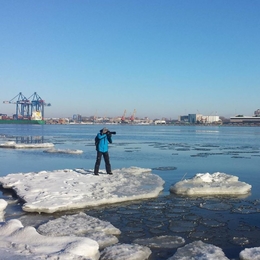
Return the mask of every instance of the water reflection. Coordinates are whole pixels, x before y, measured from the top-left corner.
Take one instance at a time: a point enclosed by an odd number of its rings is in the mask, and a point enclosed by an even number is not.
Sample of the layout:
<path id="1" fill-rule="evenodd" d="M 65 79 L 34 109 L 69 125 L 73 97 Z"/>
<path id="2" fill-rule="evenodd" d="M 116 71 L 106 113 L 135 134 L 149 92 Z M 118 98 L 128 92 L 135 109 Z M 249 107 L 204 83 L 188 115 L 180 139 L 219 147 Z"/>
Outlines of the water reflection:
<path id="1" fill-rule="evenodd" d="M 15 137 L 15 142 L 18 143 L 30 144 L 37 143 L 44 143 L 45 141 L 43 136 L 21 136 L 19 137 Z"/>

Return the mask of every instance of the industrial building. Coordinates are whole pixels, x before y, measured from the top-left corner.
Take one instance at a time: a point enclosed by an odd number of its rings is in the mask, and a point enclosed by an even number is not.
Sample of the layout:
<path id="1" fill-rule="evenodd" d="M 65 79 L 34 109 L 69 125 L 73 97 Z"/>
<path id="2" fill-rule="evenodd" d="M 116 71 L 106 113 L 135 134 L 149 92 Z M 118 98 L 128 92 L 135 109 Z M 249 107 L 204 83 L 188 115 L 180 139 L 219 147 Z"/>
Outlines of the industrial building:
<path id="1" fill-rule="evenodd" d="M 187 114 L 189 115 L 181 116 L 179 117 L 179 121 L 182 122 L 193 124 L 205 124 L 220 123 L 221 121 L 219 117 L 219 116 L 214 115 L 206 116 L 199 114 Z"/>
<path id="2" fill-rule="evenodd" d="M 260 109 L 256 109 L 258 110 L 254 111 L 254 116 L 249 116 L 239 115 L 232 117 L 230 117 L 230 123 L 237 124 L 260 124 Z"/>

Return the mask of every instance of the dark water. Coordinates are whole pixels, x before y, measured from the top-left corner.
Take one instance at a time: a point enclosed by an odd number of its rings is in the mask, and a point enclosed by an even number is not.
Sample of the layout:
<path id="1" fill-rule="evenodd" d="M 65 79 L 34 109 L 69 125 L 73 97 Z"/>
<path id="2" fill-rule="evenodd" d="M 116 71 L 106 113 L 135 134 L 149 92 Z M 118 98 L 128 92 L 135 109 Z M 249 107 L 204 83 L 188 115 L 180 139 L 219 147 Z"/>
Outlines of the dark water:
<path id="1" fill-rule="evenodd" d="M 238 254 L 246 247 L 260 246 L 259 238 L 260 230 L 259 216 L 260 212 L 260 183 L 259 179 L 260 153 L 260 128 L 256 127 L 169 126 L 106 125 L 110 130 L 118 132 L 113 138 L 114 143 L 110 147 L 110 154 L 112 169 L 133 166 L 150 168 L 165 180 L 164 190 L 158 198 L 95 208 L 84 210 L 88 214 L 110 222 L 122 231 L 118 241 L 122 243 L 131 243 L 137 238 L 146 238 L 163 235 L 180 236 L 184 238 L 187 243 L 198 240 L 213 244 L 222 248 L 228 258 L 238 259 Z M 0 125 L 0 144 L 7 141 L 26 142 L 53 142 L 56 149 L 79 149 L 84 151 L 82 155 L 53 154 L 43 153 L 42 149 L 17 150 L 11 149 L 0 149 L 1 166 L 0 175 L 3 176 L 10 173 L 79 168 L 93 169 L 95 158 L 94 136 L 104 125 Z M 252 192 L 247 196 L 240 198 L 227 198 L 223 197 L 215 198 L 191 198 L 176 196 L 169 193 L 170 186 L 183 178 L 191 178 L 197 173 L 205 173 L 222 172 L 233 175 L 238 176 L 240 181 L 246 182 L 252 185 Z M 21 223 L 36 226 L 47 219 L 59 216 L 68 212 L 58 213 L 51 215 L 43 215 L 23 213 L 19 204 L 14 202 L 6 211 L 6 219 L 23 217 Z M 151 259 L 162 260 L 172 256 L 176 249 L 171 250 L 162 248 L 154 250 Z M 5 190 L 1 197 L 11 200 L 10 196 Z M 102 161 L 101 168 L 105 167 Z"/>

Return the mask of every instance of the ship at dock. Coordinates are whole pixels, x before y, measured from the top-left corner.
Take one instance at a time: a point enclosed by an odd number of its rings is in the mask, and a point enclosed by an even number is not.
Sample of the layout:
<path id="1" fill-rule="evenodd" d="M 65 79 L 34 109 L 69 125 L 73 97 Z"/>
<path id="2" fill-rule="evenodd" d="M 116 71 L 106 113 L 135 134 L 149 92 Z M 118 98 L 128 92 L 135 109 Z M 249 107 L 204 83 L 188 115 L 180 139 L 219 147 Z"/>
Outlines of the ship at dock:
<path id="1" fill-rule="evenodd" d="M 0 124 L 37 124 L 41 125 L 46 124 L 46 121 L 44 120 L 28 120 L 24 119 L 20 120 L 6 119 L 0 119 Z"/>
<path id="2" fill-rule="evenodd" d="M 41 111 L 33 111 L 32 114 L 32 116 L 28 118 L 24 117 L 22 117 L 14 119 L 14 117 L 9 117 L 6 115 L 0 115 L 0 124 L 39 124 L 41 125 L 46 123 L 46 121 L 42 119 Z"/>
<path id="3" fill-rule="evenodd" d="M 16 113 L 11 116 L 7 116 L 7 114 L 0 114 L 0 124 L 37 124 L 42 125 L 46 123 L 44 119 L 44 107 L 46 106 L 50 106 L 50 104 L 45 102 L 36 92 L 28 98 L 27 98 L 20 92 L 19 94 L 9 101 L 5 101 L 2 103 L 7 104 L 15 104 L 16 106 Z M 14 99 L 18 99 L 15 102 Z"/>

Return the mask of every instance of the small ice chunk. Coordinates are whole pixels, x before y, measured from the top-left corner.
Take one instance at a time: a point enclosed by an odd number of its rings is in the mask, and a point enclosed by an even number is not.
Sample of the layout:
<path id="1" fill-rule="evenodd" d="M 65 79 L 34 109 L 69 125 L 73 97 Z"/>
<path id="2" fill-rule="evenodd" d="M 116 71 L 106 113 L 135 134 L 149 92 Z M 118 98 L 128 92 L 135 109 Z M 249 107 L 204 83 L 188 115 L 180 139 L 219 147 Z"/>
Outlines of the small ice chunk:
<path id="1" fill-rule="evenodd" d="M 178 248 L 177 251 L 172 257 L 168 258 L 168 260 L 191 260 L 189 259 L 198 260 L 211 260 L 215 259 L 228 260 L 221 248 L 218 247 L 211 244 L 207 244 L 201 241 L 196 241 L 189 244 L 188 244 L 181 248 Z"/>
<path id="2" fill-rule="evenodd" d="M 231 196 L 235 195 L 248 194 L 251 190 L 252 186 L 244 182 L 238 181 L 238 177 L 236 176 L 226 174 L 224 173 L 216 172 L 212 174 L 208 173 L 203 173 L 205 174 L 200 173 L 196 174 L 192 179 L 186 179 L 179 182 L 170 187 L 170 192 L 177 194 L 193 196 L 200 195 L 226 195 Z"/>
<path id="3" fill-rule="evenodd" d="M 72 215 L 66 215 L 56 219 L 48 221 L 47 223 L 43 224 L 38 227 L 38 231 L 42 234 L 50 236 L 69 236 L 67 235 L 83 236 L 87 233 L 92 233 L 98 231 L 102 231 L 107 234 L 113 234 L 118 235 L 122 232 L 117 228 L 113 226 L 110 222 L 100 220 L 100 219 L 90 216 L 82 212 L 78 214 Z"/>
<path id="4" fill-rule="evenodd" d="M 103 247 L 109 246 L 118 242 L 118 238 L 113 235 L 117 235 L 121 234 L 121 231 L 115 227 L 109 222 L 100 220 L 100 219 L 93 217 L 82 212 L 74 215 L 66 215 L 56 219 L 48 221 L 48 222 L 39 226 L 37 230 L 40 234 L 48 236 L 76 236 L 87 237 L 92 239 L 98 242 L 100 248 L 105 248 Z"/>
<path id="5" fill-rule="evenodd" d="M 156 236 L 158 237 L 154 237 L 145 239 L 135 239 L 133 242 L 140 245 L 144 245 L 149 247 L 152 248 L 176 248 L 181 246 L 185 243 L 185 239 L 181 237 L 177 236 Z"/>
<path id="6" fill-rule="evenodd" d="M 0 222 L 4 221 L 4 214 L 5 212 L 4 211 L 8 204 L 4 199 L 0 199 Z"/>
<path id="7" fill-rule="evenodd" d="M 49 153 L 54 153 L 69 154 L 82 154 L 83 152 L 83 150 L 66 149 L 56 149 L 52 148 L 52 149 L 45 150 L 42 152 Z"/>
<path id="8" fill-rule="evenodd" d="M 0 199 L 0 211 L 4 211 L 8 204 L 4 199 Z"/>
<path id="9" fill-rule="evenodd" d="M 144 260 L 148 259 L 151 253 L 151 251 L 148 247 L 132 244 L 117 244 L 106 248 L 101 252 L 101 256 L 100 260 L 106 260 L 110 259 L 117 260 Z"/>
<path id="10" fill-rule="evenodd" d="M 99 249 L 102 249 L 106 247 L 110 246 L 119 242 L 118 238 L 115 236 L 110 234 L 106 234 L 106 233 L 101 231 L 97 231 L 93 233 L 87 233 L 85 237 L 87 237 L 96 241 L 99 245 Z"/>
<path id="11" fill-rule="evenodd" d="M 256 247 L 252 248 L 247 248 L 240 252 L 239 256 L 241 260 L 259 260 L 260 258 L 259 259 L 260 253 L 260 247 Z"/>

